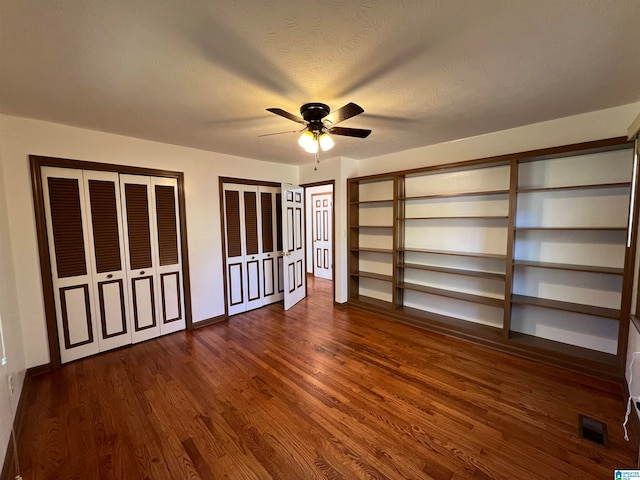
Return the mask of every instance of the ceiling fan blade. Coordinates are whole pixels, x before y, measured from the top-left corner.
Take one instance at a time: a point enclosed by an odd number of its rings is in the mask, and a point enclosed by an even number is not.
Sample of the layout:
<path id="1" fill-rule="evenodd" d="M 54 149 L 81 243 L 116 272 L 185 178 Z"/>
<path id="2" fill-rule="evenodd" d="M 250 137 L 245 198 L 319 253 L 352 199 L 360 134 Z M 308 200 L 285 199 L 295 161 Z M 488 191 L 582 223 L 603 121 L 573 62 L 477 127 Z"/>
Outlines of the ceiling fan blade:
<path id="1" fill-rule="evenodd" d="M 367 129 L 361 129 L 338 127 L 334 127 L 328 129 L 329 134 L 362 138 L 366 138 L 370 135 L 372 131 Z"/>
<path id="2" fill-rule="evenodd" d="M 302 118 L 278 108 L 267 108 L 266 110 L 270 112 L 288 119 L 301 124 L 303 125 L 307 125 L 307 122 L 303 119 Z"/>
<path id="3" fill-rule="evenodd" d="M 360 114 L 364 112 L 364 109 L 358 105 L 354 103 L 349 103 L 339 109 L 332 112 L 323 119 L 325 121 L 333 125 Z"/>
<path id="4" fill-rule="evenodd" d="M 266 134 L 258 135 L 258 137 L 262 137 L 278 135 L 292 133 L 298 133 L 305 129 L 301 129 L 303 130 L 294 130 L 281 132 Z"/>

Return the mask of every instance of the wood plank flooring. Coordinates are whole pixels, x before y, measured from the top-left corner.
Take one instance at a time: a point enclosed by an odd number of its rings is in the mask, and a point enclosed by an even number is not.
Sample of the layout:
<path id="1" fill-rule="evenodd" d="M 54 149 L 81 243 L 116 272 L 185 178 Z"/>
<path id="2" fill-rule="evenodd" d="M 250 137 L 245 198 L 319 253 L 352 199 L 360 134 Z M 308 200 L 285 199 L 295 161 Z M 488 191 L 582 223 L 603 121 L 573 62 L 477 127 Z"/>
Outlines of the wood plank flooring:
<path id="1" fill-rule="evenodd" d="M 636 468 L 635 442 L 624 442 L 621 427 L 625 406 L 617 385 L 521 359 L 351 309 L 334 309 L 331 302 L 331 282 L 311 278 L 310 297 L 286 313 L 278 304 L 231 318 L 226 322 L 191 332 L 182 332 L 66 365 L 61 370 L 32 379 L 27 404 L 26 417 L 18 444 L 24 480 L 51 479 L 367 479 L 609 479 L 616 468 Z M 578 437 L 578 415 L 582 413 L 608 423 L 610 448 L 600 447 Z"/>

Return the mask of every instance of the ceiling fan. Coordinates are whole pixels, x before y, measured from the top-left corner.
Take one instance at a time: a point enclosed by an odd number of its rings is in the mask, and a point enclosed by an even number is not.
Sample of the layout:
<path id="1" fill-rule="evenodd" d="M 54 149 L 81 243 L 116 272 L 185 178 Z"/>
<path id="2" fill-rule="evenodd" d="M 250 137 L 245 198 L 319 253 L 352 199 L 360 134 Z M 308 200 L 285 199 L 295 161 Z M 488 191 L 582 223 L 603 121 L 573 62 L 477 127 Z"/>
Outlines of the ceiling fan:
<path id="1" fill-rule="evenodd" d="M 333 140 L 329 134 L 363 138 L 368 137 L 372 130 L 340 127 L 335 126 L 341 122 L 364 112 L 363 108 L 354 103 L 349 103 L 332 113 L 328 105 L 321 103 L 308 103 L 301 106 L 300 111 L 301 117 L 297 116 L 279 108 L 268 108 L 267 111 L 304 125 L 301 130 L 262 135 L 266 136 L 284 133 L 302 132 L 298 142 L 307 152 L 317 154 L 319 150 L 326 151 L 334 146 Z"/>

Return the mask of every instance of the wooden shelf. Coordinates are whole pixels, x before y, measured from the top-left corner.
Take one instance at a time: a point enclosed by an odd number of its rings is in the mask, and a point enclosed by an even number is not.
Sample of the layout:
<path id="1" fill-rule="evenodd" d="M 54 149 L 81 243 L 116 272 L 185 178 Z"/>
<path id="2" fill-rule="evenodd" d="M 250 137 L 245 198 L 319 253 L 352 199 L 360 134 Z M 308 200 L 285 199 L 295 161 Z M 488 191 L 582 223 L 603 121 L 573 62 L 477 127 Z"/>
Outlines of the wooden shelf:
<path id="1" fill-rule="evenodd" d="M 624 269 L 622 268 L 605 267 L 585 265 L 566 264 L 520 260 L 514 260 L 513 264 L 517 266 L 537 268 L 552 269 L 571 271 L 594 273 L 617 275 L 624 275 Z"/>
<path id="2" fill-rule="evenodd" d="M 457 193 L 441 194 L 437 194 L 414 196 L 399 197 L 399 200 L 403 200 L 407 201 L 414 200 L 422 200 L 448 198 L 467 197 L 484 196 L 505 195 L 509 194 L 509 189 L 505 190 L 495 190 L 489 191 L 469 192 Z"/>
<path id="3" fill-rule="evenodd" d="M 380 274 L 371 272 L 361 271 L 356 271 L 358 272 L 353 272 L 349 274 L 353 276 L 354 276 L 374 279 L 384 281 L 390 282 L 394 281 L 392 275 Z"/>
<path id="4" fill-rule="evenodd" d="M 399 221 L 422 220 L 469 220 L 473 219 L 488 220 L 495 220 L 497 219 L 504 220 L 508 219 L 508 216 L 428 216 L 426 217 L 418 217 L 398 218 Z"/>
<path id="5" fill-rule="evenodd" d="M 391 225 L 359 225 L 355 226 L 351 226 L 350 228 L 354 228 L 359 229 L 363 228 L 382 229 L 391 229 L 394 227 Z"/>
<path id="6" fill-rule="evenodd" d="M 367 252 L 378 253 L 389 254 L 393 254 L 393 250 L 391 249 L 378 248 L 362 247 L 358 247 L 354 248 L 351 248 L 350 251 L 355 252 Z"/>
<path id="7" fill-rule="evenodd" d="M 349 298 L 349 302 L 374 307 L 380 310 L 389 310 L 393 309 L 393 304 L 390 302 L 382 300 L 372 297 L 361 295 L 356 295 Z"/>
<path id="8" fill-rule="evenodd" d="M 506 255 L 500 254 L 495 254 L 472 252 L 466 252 L 443 250 L 424 249 L 416 248 L 412 248 L 407 248 L 401 249 L 399 250 L 405 252 L 422 253 L 429 254 L 448 255 L 455 256 L 472 257 L 479 258 L 502 259 L 502 260 L 506 259 Z"/>
<path id="9" fill-rule="evenodd" d="M 617 320 L 620 318 L 620 310 L 602 307 L 567 302 L 523 295 L 513 294 L 511 299 L 512 303 L 528 305 L 545 308 L 571 312 Z"/>
<path id="10" fill-rule="evenodd" d="M 519 227 L 514 227 L 516 231 L 577 231 L 627 231 L 627 227 L 587 227 L 589 226 L 581 227 Z"/>
<path id="11" fill-rule="evenodd" d="M 350 202 L 350 204 L 355 205 L 366 205 L 387 204 L 391 204 L 393 203 L 393 199 L 383 199 L 381 200 L 374 200 L 356 201 Z"/>
<path id="12" fill-rule="evenodd" d="M 430 323 L 434 322 L 442 325 L 449 329 L 457 331 L 464 332 L 473 336 L 494 341 L 500 341 L 502 334 L 502 329 L 458 318 L 432 312 L 411 307 L 401 306 L 396 311 L 407 317 L 418 320 L 418 322 L 408 322 L 419 325 L 422 319 Z"/>
<path id="13" fill-rule="evenodd" d="M 619 188 L 627 188 L 631 186 L 631 182 L 619 182 L 615 183 L 604 183 L 596 184 L 576 185 L 566 186 L 544 187 L 521 188 L 517 189 L 517 193 L 525 193 L 540 192 L 555 191 L 578 190 L 596 189 Z"/>
<path id="14" fill-rule="evenodd" d="M 406 268 L 430 271 L 476 277 L 501 280 L 505 280 L 505 273 L 500 273 L 483 271 L 463 269 L 421 264 L 407 263 L 396 265 L 401 268 Z"/>
<path id="15" fill-rule="evenodd" d="M 535 349 L 548 351 L 559 356 L 564 356 L 573 357 L 613 366 L 617 365 L 617 356 L 612 354 L 564 343 L 522 333 L 510 331 L 509 342 Z"/>
<path id="16" fill-rule="evenodd" d="M 451 298 L 468 302 L 476 303 L 499 307 L 504 307 L 504 299 L 488 297 L 480 295 L 464 293 L 455 291 L 442 289 L 433 287 L 415 284 L 405 282 L 400 284 L 399 288 Z"/>

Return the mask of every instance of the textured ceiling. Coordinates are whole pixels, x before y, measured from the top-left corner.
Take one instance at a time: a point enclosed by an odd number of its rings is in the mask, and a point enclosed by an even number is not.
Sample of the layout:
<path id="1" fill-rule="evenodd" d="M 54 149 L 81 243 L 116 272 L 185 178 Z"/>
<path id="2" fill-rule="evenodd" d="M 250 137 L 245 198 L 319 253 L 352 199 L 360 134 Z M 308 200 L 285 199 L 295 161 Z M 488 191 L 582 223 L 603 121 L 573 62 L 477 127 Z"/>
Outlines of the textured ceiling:
<path id="1" fill-rule="evenodd" d="M 359 159 L 609 107 L 640 101 L 640 0 L 420 0 L 318 1 L 237 0 L 86 0 L 82 1 L 0 0 L 0 112 L 258 159 L 295 164 L 311 163 L 312 157 L 297 146 L 295 133 L 264 137 L 258 135 L 296 129 L 297 125 L 264 109 L 277 106 L 296 114 L 301 103 L 321 101 L 336 109 L 350 101 L 360 104 L 366 112 L 340 125 L 374 130 L 368 139 L 337 137 L 332 155 Z"/>

